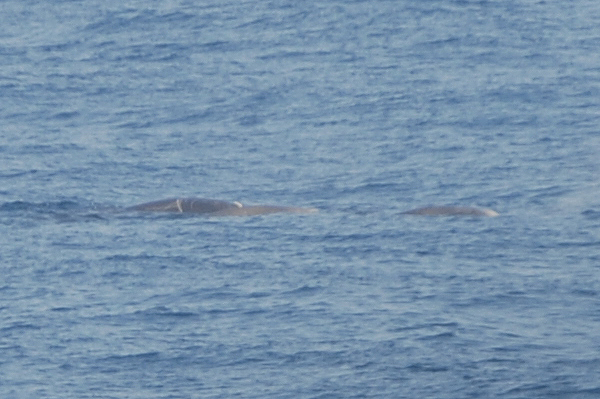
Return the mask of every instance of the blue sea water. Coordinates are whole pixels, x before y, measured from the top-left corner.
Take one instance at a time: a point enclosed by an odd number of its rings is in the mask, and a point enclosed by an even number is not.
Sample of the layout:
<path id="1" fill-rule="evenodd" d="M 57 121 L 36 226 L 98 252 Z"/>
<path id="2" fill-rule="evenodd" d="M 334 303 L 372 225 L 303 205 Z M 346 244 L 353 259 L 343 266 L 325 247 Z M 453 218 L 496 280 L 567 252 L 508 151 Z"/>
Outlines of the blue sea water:
<path id="1" fill-rule="evenodd" d="M 4 0 L 0 4 L 0 392 L 2 398 L 596 398 L 600 396 L 600 66 L 600 3 L 590 0 L 562 2 L 524 0 L 340 1 L 71 1 Z M 172 196 L 195 196 L 245 202 L 318 207 L 319 214 L 221 218 L 118 213 L 121 207 Z M 480 205 L 500 212 L 497 218 L 415 217 L 399 215 L 404 210 L 432 204 Z"/>

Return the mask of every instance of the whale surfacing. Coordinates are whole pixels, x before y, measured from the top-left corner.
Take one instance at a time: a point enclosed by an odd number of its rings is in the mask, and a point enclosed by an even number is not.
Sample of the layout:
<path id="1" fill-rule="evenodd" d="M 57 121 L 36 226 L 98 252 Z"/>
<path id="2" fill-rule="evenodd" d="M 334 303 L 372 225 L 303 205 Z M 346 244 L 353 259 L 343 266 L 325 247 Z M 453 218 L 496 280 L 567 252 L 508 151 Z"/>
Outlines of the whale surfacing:
<path id="1" fill-rule="evenodd" d="M 252 205 L 246 206 L 237 201 L 231 202 L 213 199 L 197 198 L 171 198 L 167 199 L 144 203 L 127 208 L 126 211 L 157 212 L 186 213 L 199 214 L 207 216 L 247 216 L 264 215 L 278 213 L 293 213 L 304 214 L 317 213 L 319 209 L 307 207 L 298 207 L 267 205 Z M 446 216 L 489 217 L 494 217 L 499 216 L 499 213 L 491 209 L 485 208 L 461 206 L 430 206 L 414 209 L 399 213 L 405 215 Z"/>
<path id="2" fill-rule="evenodd" d="M 403 212 L 400 214 L 409 215 L 441 216 L 465 216 L 488 217 L 494 217 L 499 216 L 499 213 L 491 209 L 474 207 L 456 206 L 432 206 L 428 207 L 423 207 Z"/>
<path id="3" fill-rule="evenodd" d="M 296 213 L 305 214 L 319 212 L 316 208 L 289 207 L 285 206 L 257 205 L 245 206 L 236 201 L 230 202 L 219 200 L 199 198 L 171 198 L 162 200 L 145 203 L 134 206 L 126 209 L 131 211 L 162 212 L 188 213 L 201 214 L 208 216 L 251 216 L 278 213 Z"/>

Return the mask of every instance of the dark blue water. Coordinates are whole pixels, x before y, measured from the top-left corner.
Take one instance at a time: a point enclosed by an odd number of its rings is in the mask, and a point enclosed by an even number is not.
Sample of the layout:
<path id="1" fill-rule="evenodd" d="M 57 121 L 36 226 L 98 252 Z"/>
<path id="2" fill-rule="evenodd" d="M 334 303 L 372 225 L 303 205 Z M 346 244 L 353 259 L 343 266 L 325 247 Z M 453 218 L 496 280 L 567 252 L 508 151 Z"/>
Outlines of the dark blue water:
<path id="1" fill-rule="evenodd" d="M 0 397 L 15 398 L 595 398 L 600 396 L 600 134 L 600 3 L 593 1 L 365 1 L 297 2 L 93 1 L 6 1 L 0 3 Z M 249 203 L 318 207 L 320 214 L 222 218 L 115 213 L 121 207 L 172 196 L 197 196 Z M 399 215 L 404 210 L 431 204 L 480 205 L 500 212 L 497 218 L 419 218 Z"/>

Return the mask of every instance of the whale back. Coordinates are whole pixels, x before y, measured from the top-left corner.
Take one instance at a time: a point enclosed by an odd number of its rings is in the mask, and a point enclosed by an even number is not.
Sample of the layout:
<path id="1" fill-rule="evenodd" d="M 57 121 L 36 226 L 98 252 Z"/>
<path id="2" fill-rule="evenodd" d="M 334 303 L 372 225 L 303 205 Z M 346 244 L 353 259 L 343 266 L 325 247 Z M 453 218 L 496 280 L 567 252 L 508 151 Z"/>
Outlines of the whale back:
<path id="1" fill-rule="evenodd" d="M 298 213 L 305 214 L 318 212 L 317 208 L 290 207 L 282 206 L 260 205 L 252 205 L 248 206 L 243 206 L 232 209 L 226 209 L 218 211 L 210 216 L 246 216 L 263 215 L 277 213 Z"/>
<path id="2" fill-rule="evenodd" d="M 313 213 L 317 212 L 317 208 L 306 208 L 264 205 L 243 206 L 240 202 L 230 202 L 212 199 L 196 198 L 173 198 L 140 204 L 126 209 L 132 211 L 159 212 L 192 213 L 199 214 L 204 214 L 208 216 L 249 216 L 270 214 L 277 213 Z"/>
<path id="3" fill-rule="evenodd" d="M 238 202 L 229 202 L 220 200 L 199 198 L 172 198 L 162 200 L 144 203 L 126 209 L 132 211 L 165 212 L 205 214 L 208 216 L 247 216 L 262 215 L 276 213 L 314 213 L 318 211 L 314 208 L 291 207 L 268 205 L 259 205 L 243 206 Z M 463 216 L 494 217 L 499 215 L 495 210 L 485 208 L 458 206 L 428 206 L 407 211 L 400 213 L 406 215 L 445 216 Z"/>
<path id="4" fill-rule="evenodd" d="M 224 211 L 230 209 L 236 209 L 242 206 L 238 203 L 232 203 L 225 201 L 211 199 L 197 198 L 172 198 L 145 203 L 128 208 L 128 210 L 138 211 L 159 212 L 167 212 L 190 213 L 207 214 Z"/>

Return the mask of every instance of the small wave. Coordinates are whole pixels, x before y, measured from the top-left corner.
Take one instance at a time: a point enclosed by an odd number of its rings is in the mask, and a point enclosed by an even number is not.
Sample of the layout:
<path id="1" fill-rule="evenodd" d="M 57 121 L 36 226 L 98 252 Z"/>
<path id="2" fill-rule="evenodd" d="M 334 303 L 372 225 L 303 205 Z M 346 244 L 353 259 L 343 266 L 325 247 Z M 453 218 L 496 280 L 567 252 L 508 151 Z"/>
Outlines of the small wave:
<path id="1" fill-rule="evenodd" d="M 54 220 L 60 222 L 66 222 L 82 220 L 94 220 L 103 219 L 102 215 L 95 210 L 93 206 L 76 201 L 68 200 L 63 200 L 47 202 L 34 202 L 17 200 L 0 204 L 0 213 L 4 213 L 18 218 L 23 217 L 27 219 L 44 220 Z"/>
<path id="2" fill-rule="evenodd" d="M 79 208 L 79 204 L 73 201 L 63 200 L 64 201 L 48 202 L 39 203 L 24 201 L 13 201 L 0 204 L 0 211 L 7 212 L 15 212 L 30 211 L 41 212 L 64 211 Z"/>
<path id="3" fill-rule="evenodd" d="M 20 171 L 8 172 L 0 173 L 0 178 L 5 179 L 19 178 L 25 176 L 29 174 L 34 174 L 38 172 L 35 168 L 31 170 Z"/>
<path id="4" fill-rule="evenodd" d="M 160 356 L 160 352 L 154 351 L 146 352 L 131 354 L 124 354 L 126 355 L 117 354 L 108 356 L 99 360 L 113 363 L 124 362 L 128 362 L 153 361 L 158 360 Z"/>
<path id="5" fill-rule="evenodd" d="M 589 220 L 600 220 L 600 210 L 590 209 L 588 209 L 582 212 L 582 214 L 583 216 Z"/>
<path id="6" fill-rule="evenodd" d="M 448 366 L 443 365 L 439 365 L 430 363 L 415 363 L 410 365 L 406 368 L 410 371 L 415 372 L 426 372 L 430 373 L 441 372 L 445 372 L 449 370 Z"/>
<path id="7" fill-rule="evenodd" d="M 158 306 L 147 309 L 136 311 L 135 314 L 141 316 L 152 318 L 183 318 L 194 317 L 198 316 L 198 312 L 175 310 L 165 306 Z"/>

